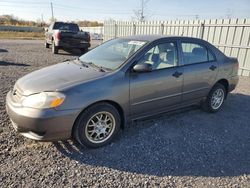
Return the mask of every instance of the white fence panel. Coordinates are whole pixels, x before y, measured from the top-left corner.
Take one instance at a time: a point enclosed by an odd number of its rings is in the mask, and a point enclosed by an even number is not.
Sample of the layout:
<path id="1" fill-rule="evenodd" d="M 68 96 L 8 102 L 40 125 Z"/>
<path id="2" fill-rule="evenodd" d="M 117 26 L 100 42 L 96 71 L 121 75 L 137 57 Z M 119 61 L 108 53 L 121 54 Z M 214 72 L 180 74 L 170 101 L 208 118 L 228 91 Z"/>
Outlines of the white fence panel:
<path id="1" fill-rule="evenodd" d="M 214 19 L 212 20 L 203 20 L 167 21 L 162 22 L 162 21 L 135 22 L 123 21 L 106 21 L 104 24 L 104 41 L 109 40 L 116 37 L 132 35 L 151 34 L 171 35 L 182 36 L 196 37 L 201 38 L 215 45 L 228 56 L 237 57 L 240 64 L 239 75 L 250 76 L 250 19 Z"/>
<path id="2" fill-rule="evenodd" d="M 99 34 L 103 34 L 103 29 L 105 29 L 101 26 L 96 26 L 98 27 L 80 27 L 81 30 L 88 32 L 92 34 L 95 33 Z"/>

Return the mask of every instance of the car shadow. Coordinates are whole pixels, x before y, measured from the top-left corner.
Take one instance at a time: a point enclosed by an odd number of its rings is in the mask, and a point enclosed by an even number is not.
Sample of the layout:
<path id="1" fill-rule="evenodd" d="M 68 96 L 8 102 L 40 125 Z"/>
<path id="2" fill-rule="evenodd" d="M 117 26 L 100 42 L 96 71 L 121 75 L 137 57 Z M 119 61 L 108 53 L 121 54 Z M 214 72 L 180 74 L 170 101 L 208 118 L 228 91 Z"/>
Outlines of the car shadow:
<path id="1" fill-rule="evenodd" d="M 82 164 L 97 166 L 101 166 L 127 172 L 159 176 L 199 176 L 212 177 L 235 176 L 246 174 L 250 174 L 250 125 L 249 127 L 250 96 L 241 94 L 230 94 L 222 109 L 217 113 L 207 113 L 202 111 L 196 107 L 155 116 L 154 117 L 138 121 L 123 130 L 114 142 L 104 147 L 96 149 L 88 149 L 83 147 L 71 140 L 65 141 L 61 141 L 53 143 L 59 152 L 65 156 Z"/>
<path id="2" fill-rule="evenodd" d="M 8 50 L 4 49 L 0 49 L 0 52 L 8 52 Z"/>
<path id="3" fill-rule="evenodd" d="M 29 64 L 17 63 L 4 61 L 0 61 L 0 66 L 22 66 L 26 67 L 27 66 L 31 66 Z"/>

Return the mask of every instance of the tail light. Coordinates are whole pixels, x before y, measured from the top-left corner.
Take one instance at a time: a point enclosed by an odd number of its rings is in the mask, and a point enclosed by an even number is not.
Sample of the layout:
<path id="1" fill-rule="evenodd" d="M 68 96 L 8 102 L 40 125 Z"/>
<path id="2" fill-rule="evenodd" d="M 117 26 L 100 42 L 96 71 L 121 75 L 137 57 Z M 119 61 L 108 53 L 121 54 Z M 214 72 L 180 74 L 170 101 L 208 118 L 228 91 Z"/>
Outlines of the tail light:
<path id="1" fill-rule="evenodd" d="M 238 59 L 234 58 L 234 65 L 238 70 L 239 68 L 239 64 Z"/>
<path id="2" fill-rule="evenodd" d="M 239 68 L 239 63 L 237 59 L 237 66 L 236 64 L 237 68 Z"/>
<path id="3" fill-rule="evenodd" d="M 60 40 L 61 38 L 61 33 L 59 32 L 57 32 L 55 36 L 57 40 Z"/>
<path id="4" fill-rule="evenodd" d="M 238 70 L 239 68 L 239 63 L 237 62 L 235 66 L 237 67 Z"/>

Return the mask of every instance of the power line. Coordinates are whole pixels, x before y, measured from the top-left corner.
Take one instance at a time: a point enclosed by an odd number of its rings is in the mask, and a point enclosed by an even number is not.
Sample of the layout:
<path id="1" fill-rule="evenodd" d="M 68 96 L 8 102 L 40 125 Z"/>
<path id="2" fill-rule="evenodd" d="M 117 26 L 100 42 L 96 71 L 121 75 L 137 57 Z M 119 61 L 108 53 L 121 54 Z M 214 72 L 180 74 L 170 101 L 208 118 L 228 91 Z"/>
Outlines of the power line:
<path id="1" fill-rule="evenodd" d="M 12 0 L 0 0 L 0 3 L 8 3 L 23 4 L 46 4 L 50 3 L 50 0 L 46 1 L 36 1 L 34 2 L 33 0 L 29 1 L 25 0 L 21 1 L 17 0 L 18 1 Z"/>
<path id="2" fill-rule="evenodd" d="M 67 9 L 76 9 L 83 10 L 98 11 L 113 11 L 111 12 L 116 11 L 121 12 L 123 11 L 128 12 L 126 11 L 130 11 L 132 10 L 119 9 L 121 10 L 117 9 L 105 9 L 103 8 L 99 9 L 101 8 L 97 8 L 81 7 L 70 6 L 66 5 L 57 3 L 53 3 L 55 7 L 59 7 Z"/>
<path id="3" fill-rule="evenodd" d="M 9 9 L 7 10 L 11 12 L 11 14 L 15 14 L 13 13 L 18 12 L 22 13 L 26 11 L 14 9 Z M 29 11 L 29 13 L 33 13 L 36 14 L 34 13 L 39 14 L 39 12 L 35 11 Z"/>
<path id="4" fill-rule="evenodd" d="M 111 9 L 99 8 L 85 7 L 87 6 L 81 7 L 77 6 L 79 7 L 64 4 L 60 3 L 55 3 L 53 2 L 53 7 L 59 8 L 58 7 L 66 9 L 77 9 L 81 10 L 98 11 L 103 11 L 114 12 L 118 12 L 131 13 L 132 10 L 124 9 Z M 41 8 L 39 7 L 44 6 L 46 7 L 51 6 L 51 4 L 52 2 L 27 2 L 13 1 L 9 0 L 7 1 L 3 0 L 5 1 L 1 1 L 0 0 L 0 6 L 12 7 L 11 3 L 19 4 L 21 4 L 17 6 L 19 7 L 23 7 L 36 8 Z M 5 3 L 3 4 L 1 4 L 1 3 Z"/>
<path id="5" fill-rule="evenodd" d="M 131 14 L 132 12 L 133 11 L 129 12 L 115 12 L 111 10 L 110 11 L 108 10 L 96 10 L 92 9 L 91 11 L 90 9 L 86 11 L 88 11 L 88 14 L 96 14 L 96 12 L 103 14 L 122 14 L 126 15 L 127 14 Z M 53 6 L 57 9 L 65 9 L 69 10 L 72 8 L 66 7 L 60 7 L 55 5 Z M 73 10 L 81 11 L 82 14 L 82 11 L 77 9 L 75 9 Z"/>
<path id="6" fill-rule="evenodd" d="M 25 5 L 23 4 L 28 5 L 46 5 L 49 3 L 45 2 L 24 2 L 16 1 L 18 2 L 6 1 L 0 1 L 0 3 L 8 3 L 8 5 L 15 4 L 20 4 Z"/>
<path id="7" fill-rule="evenodd" d="M 21 5 L 17 5 L 18 7 L 29 8 L 41 8 L 41 6 L 41 5 L 38 6 L 34 5 L 28 6 L 30 5 L 26 6 L 28 5 L 23 5 L 19 4 Z M 0 4 L 0 7 L 12 7 L 15 8 L 11 5 L 4 5 Z M 50 5 L 43 5 L 42 9 L 43 8 L 45 8 L 49 6 Z"/>

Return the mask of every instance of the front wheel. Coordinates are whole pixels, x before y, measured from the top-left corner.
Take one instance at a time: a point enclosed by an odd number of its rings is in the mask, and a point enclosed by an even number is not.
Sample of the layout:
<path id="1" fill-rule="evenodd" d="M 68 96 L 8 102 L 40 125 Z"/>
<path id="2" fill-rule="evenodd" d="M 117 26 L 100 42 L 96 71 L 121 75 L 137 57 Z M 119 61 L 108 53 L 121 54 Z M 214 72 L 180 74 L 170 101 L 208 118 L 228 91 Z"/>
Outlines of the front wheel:
<path id="1" fill-rule="evenodd" d="M 211 113 L 219 111 L 225 99 L 226 95 L 226 90 L 224 86 L 222 84 L 218 83 L 214 85 L 214 86 L 209 93 L 206 100 L 202 105 L 203 109 L 208 112 L 212 112 Z"/>
<path id="2" fill-rule="evenodd" d="M 76 122 L 74 127 L 73 134 L 74 137 L 80 145 L 89 147 L 90 148 L 95 148 L 103 146 L 109 144 L 117 134 L 120 129 L 121 121 L 121 119 L 119 113 L 116 108 L 108 103 L 100 103 L 95 105 L 94 105 L 85 110 L 80 116 Z"/>

